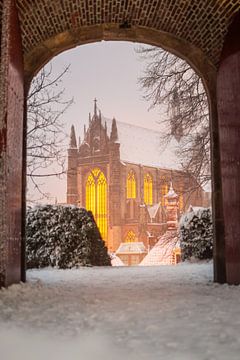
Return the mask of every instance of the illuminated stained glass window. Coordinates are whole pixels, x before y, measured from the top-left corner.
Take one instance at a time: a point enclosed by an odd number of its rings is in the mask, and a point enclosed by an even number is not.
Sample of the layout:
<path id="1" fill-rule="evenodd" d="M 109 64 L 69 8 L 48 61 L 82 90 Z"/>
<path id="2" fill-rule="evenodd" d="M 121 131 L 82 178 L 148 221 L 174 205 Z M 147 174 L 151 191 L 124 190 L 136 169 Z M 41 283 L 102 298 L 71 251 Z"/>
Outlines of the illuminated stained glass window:
<path id="1" fill-rule="evenodd" d="M 107 235 L 107 184 L 106 179 L 103 173 L 101 172 L 98 177 L 97 182 L 97 202 L 96 221 L 97 223 L 103 238 L 104 239 L 106 239 Z"/>
<path id="2" fill-rule="evenodd" d="M 153 203 L 153 180 L 151 175 L 149 174 L 145 174 L 144 177 L 144 201 L 146 205 L 152 205 Z"/>
<path id="3" fill-rule="evenodd" d="M 165 204 L 165 200 L 164 196 L 168 193 L 168 186 L 166 180 L 167 179 L 162 179 L 160 187 L 161 204 L 163 207 Z"/>
<path id="4" fill-rule="evenodd" d="M 134 172 L 131 170 L 130 170 L 127 177 L 127 198 L 130 199 L 135 199 L 136 197 L 136 180 Z"/>
<path id="5" fill-rule="evenodd" d="M 127 234 L 126 239 L 125 237 L 125 242 L 135 242 L 136 240 L 136 236 L 134 232 L 133 231 L 129 231 Z"/>
<path id="6" fill-rule="evenodd" d="M 105 176 L 101 170 L 96 168 L 91 171 L 88 177 L 86 183 L 86 209 L 91 210 L 94 216 L 96 222 L 99 228 L 101 234 L 104 240 L 108 239 L 107 238 L 107 182 Z"/>

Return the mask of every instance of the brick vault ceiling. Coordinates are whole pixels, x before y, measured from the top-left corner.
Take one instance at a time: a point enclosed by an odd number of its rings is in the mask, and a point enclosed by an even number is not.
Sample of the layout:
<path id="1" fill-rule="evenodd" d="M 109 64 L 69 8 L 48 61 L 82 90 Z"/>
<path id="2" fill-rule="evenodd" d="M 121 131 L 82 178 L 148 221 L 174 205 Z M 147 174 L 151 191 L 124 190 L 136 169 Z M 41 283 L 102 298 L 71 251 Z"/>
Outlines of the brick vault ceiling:
<path id="1" fill-rule="evenodd" d="M 23 37 L 24 54 L 26 55 L 38 45 L 49 38 L 59 33 L 70 30 L 74 27 L 80 28 L 86 26 L 98 25 L 106 23 L 115 24 L 122 24 L 125 20 L 133 27 L 137 26 L 159 30 L 173 34 L 177 37 L 185 40 L 201 49 L 214 64 L 218 64 L 225 34 L 233 16 L 240 8 L 240 0 L 50 0 L 18 0 L 17 2 L 20 14 L 20 19 Z"/>

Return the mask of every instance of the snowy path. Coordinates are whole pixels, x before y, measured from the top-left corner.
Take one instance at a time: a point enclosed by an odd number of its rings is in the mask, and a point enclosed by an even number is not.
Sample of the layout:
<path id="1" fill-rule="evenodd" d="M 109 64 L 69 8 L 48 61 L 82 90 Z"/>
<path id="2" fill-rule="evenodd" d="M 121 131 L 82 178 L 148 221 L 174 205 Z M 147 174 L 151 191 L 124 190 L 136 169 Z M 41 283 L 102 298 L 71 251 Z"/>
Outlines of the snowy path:
<path id="1" fill-rule="evenodd" d="M 1 324 L 0 339 L 0 360 L 66 359 L 91 360 L 96 359 L 111 360 L 126 359 L 203 360 L 240 359 L 240 287 L 212 284 L 212 264 L 189 264 L 176 266 L 117 268 L 84 268 L 77 270 L 38 270 L 28 271 L 28 283 L 24 285 L 15 285 L 6 290 L 0 291 L 0 320 Z"/>

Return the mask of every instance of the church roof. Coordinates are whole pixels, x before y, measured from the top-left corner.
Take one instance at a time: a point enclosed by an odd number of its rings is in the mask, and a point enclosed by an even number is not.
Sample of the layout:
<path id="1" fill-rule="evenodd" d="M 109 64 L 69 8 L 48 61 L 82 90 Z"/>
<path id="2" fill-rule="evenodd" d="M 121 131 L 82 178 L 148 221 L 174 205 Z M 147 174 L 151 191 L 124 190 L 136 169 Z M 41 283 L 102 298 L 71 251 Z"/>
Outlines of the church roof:
<path id="1" fill-rule="evenodd" d="M 133 254 L 146 253 L 146 249 L 143 243 L 144 242 L 124 242 L 126 243 L 121 243 L 119 247 L 116 252 L 116 254 Z"/>
<path id="2" fill-rule="evenodd" d="M 118 141 L 120 144 L 120 157 L 122 161 L 145 165 L 146 166 L 160 167 L 160 168 L 181 170 L 181 164 L 176 154 L 176 150 L 179 145 L 176 139 L 172 138 L 168 144 L 164 144 L 161 140 L 162 134 L 161 132 L 122 122 L 116 120 L 118 135 Z M 103 117 L 103 122 L 106 121 L 108 134 L 110 136 L 112 120 Z"/>
<path id="3" fill-rule="evenodd" d="M 158 204 L 155 204 L 151 206 L 147 206 L 148 214 L 149 212 L 150 219 L 154 219 L 156 216 L 160 206 L 160 203 L 156 203 Z"/>
<path id="4" fill-rule="evenodd" d="M 150 266 L 167 265 L 171 265 L 172 263 L 172 256 L 173 250 L 177 247 L 179 247 L 178 237 L 177 236 L 177 232 L 175 231 L 168 231 L 162 236 L 161 236 L 159 240 L 155 245 L 145 257 L 139 265 L 142 266 Z"/>

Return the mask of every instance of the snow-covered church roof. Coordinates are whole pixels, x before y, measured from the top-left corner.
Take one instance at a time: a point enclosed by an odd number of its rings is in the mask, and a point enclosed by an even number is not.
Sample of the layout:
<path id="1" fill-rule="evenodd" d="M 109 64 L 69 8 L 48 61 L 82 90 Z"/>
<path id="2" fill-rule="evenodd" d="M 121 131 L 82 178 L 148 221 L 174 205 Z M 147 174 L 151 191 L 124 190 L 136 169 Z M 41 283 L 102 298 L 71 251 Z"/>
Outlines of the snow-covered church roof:
<path id="1" fill-rule="evenodd" d="M 157 131 L 126 123 L 116 120 L 118 135 L 118 141 L 120 144 L 120 157 L 122 161 L 130 162 L 143 165 L 163 168 L 181 170 L 181 164 L 179 159 L 176 154 L 176 150 L 179 145 L 176 139 L 173 136 L 168 144 L 164 144 L 161 139 L 163 134 Z M 107 125 L 108 135 L 110 135 L 112 120 L 102 117 L 103 123 L 106 121 Z"/>

